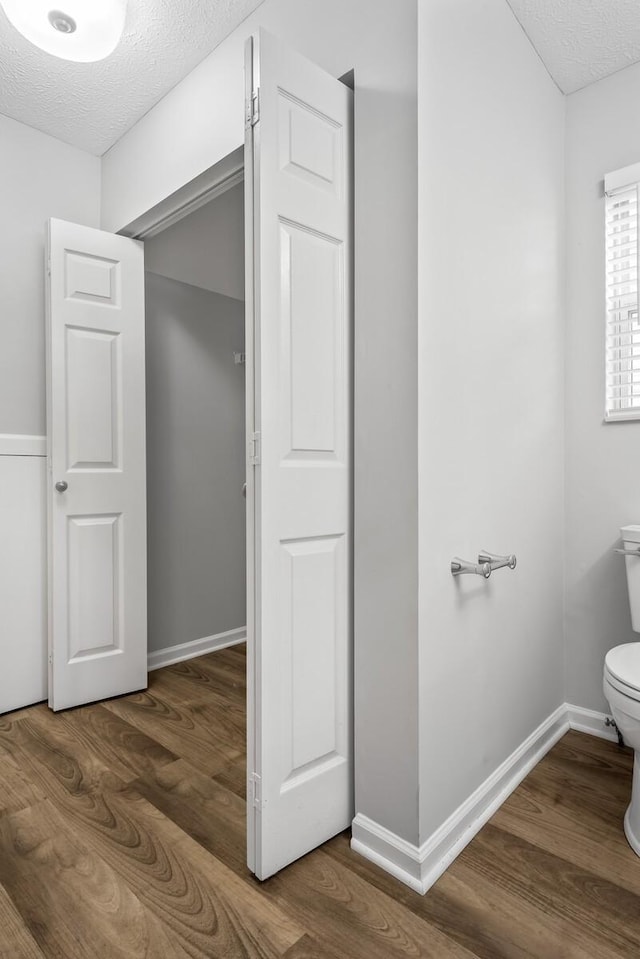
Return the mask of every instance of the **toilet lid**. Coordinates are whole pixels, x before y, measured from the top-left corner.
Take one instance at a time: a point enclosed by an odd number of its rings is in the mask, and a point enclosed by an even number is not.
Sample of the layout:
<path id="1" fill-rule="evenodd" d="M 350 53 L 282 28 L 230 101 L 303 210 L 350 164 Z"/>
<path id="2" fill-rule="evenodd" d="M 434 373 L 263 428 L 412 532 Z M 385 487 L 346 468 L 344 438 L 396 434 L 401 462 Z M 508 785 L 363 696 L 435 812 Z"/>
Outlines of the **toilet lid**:
<path id="1" fill-rule="evenodd" d="M 605 656 L 605 666 L 609 673 L 620 682 L 640 692 L 640 641 L 614 647 Z"/>

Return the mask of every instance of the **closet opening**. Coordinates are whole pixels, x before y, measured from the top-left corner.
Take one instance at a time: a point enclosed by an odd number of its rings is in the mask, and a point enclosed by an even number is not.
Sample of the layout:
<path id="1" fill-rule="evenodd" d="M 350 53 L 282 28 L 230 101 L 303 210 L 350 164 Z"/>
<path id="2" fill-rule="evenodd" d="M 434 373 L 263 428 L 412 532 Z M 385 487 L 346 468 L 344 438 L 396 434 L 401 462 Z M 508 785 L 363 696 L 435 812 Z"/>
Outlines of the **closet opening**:
<path id="1" fill-rule="evenodd" d="M 244 809 L 246 790 L 246 505 L 244 187 L 241 170 L 209 199 L 185 215 L 172 215 L 144 238 L 145 272 L 146 444 L 147 466 L 147 590 L 149 689 L 117 704 L 142 729 L 147 715 L 153 738 L 184 761 L 185 789 L 224 794 L 220 809 L 229 811 L 232 819 L 219 825 L 228 838 L 233 834 L 239 865 L 245 861 Z"/>
<path id="2" fill-rule="evenodd" d="M 167 664 L 173 660 L 242 641 L 246 635 L 246 524 L 245 363 L 243 183 L 239 183 L 145 242 L 147 486 L 148 645 L 150 669 Z"/>

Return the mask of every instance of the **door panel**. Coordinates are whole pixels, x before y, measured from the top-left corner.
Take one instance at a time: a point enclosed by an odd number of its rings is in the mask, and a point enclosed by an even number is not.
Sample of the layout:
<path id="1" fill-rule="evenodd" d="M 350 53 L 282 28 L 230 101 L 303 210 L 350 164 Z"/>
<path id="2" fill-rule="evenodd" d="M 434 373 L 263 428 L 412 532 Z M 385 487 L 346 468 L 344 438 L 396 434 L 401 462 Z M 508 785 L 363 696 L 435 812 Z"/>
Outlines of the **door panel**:
<path id="1" fill-rule="evenodd" d="M 49 605 L 50 705 L 56 710 L 144 688 L 147 682 L 144 277 L 143 247 L 136 241 L 53 219 L 48 226 L 48 283 L 47 336 L 48 358 Z"/>
<path id="2" fill-rule="evenodd" d="M 282 223 L 281 230 L 282 296 L 283 342 L 291 351 L 284 371 L 286 379 L 283 385 L 291 390 L 284 408 L 288 458 L 300 458 L 300 454 L 336 452 L 336 413 L 341 397 L 336 394 L 343 384 L 344 371 L 336 368 L 336 344 L 344 341 L 345 316 L 339 309 L 341 289 L 343 247 L 333 239 L 317 235 L 297 225 Z"/>
<path id="3" fill-rule="evenodd" d="M 288 784 L 305 769 L 344 757 L 348 747 L 340 721 L 347 705 L 337 680 L 337 669 L 341 662 L 339 642 L 343 624 L 337 622 L 340 600 L 340 586 L 345 574 L 344 537 L 322 537 L 283 544 L 283 556 L 286 567 L 283 571 L 282 619 L 284 633 L 285 655 L 291 660 L 290 683 L 283 687 L 283 709 L 291 739 L 291 769 L 284 782 Z"/>
<path id="4" fill-rule="evenodd" d="M 352 91 L 261 30 L 247 49 L 248 101 L 259 102 L 259 120 L 248 121 L 245 169 L 249 273 L 248 316 L 250 433 L 260 434 L 260 461 L 249 472 L 249 554 L 255 549 L 252 599 L 249 604 L 249 677 L 254 692 L 249 730 L 249 866 L 263 879 L 349 825 L 353 814 L 352 762 L 351 463 L 351 215 Z"/>
<path id="5" fill-rule="evenodd" d="M 82 657 L 120 650 L 121 582 L 122 568 L 119 529 L 121 515 L 102 515 L 96 516 L 68 517 L 68 534 L 67 551 L 69 574 L 69 639 L 68 660 L 71 664 Z"/>
<path id="6" fill-rule="evenodd" d="M 66 327 L 67 411 L 67 443 L 68 453 L 67 470 L 116 469 L 120 468 L 118 442 L 118 411 L 121 406 L 120 388 L 119 334 L 74 327 Z"/>

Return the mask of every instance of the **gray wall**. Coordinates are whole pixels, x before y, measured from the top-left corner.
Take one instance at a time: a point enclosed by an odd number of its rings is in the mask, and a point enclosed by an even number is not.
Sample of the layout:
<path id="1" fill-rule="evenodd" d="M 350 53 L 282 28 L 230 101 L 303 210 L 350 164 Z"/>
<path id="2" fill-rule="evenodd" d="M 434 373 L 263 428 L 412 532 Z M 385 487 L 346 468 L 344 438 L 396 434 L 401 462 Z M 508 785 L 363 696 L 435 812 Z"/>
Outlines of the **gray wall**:
<path id="1" fill-rule="evenodd" d="M 563 595 L 564 101 L 504 0 L 429 0 L 420 6 L 420 311 L 419 318 L 420 568 L 420 683 L 421 841 L 427 838 L 564 700 Z M 448 567 L 454 554 L 475 561 L 480 549 L 518 554 L 517 569 L 496 571 L 488 582 L 470 575 L 454 581 Z"/>
<path id="2" fill-rule="evenodd" d="M 45 431 L 44 242 L 45 221 L 51 216 L 98 228 L 100 219 L 100 160 L 0 114 L 0 320 L 2 324 L 2 342 L 0 350 L 0 433 L 44 435 Z"/>
<path id="3" fill-rule="evenodd" d="M 616 645 L 639 640 L 631 628 L 624 561 L 611 551 L 618 543 L 620 525 L 640 523 L 640 421 L 604 424 L 605 367 L 604 350 L 605 308 L 605 268 L 603 175 L 640 161 L 640 125 L 636 120 L 640 99 L 640 63 L 567 97 L 567 155 L 566 178 L 567 212 L 566 467 L 566 585 L 565 630 L 567 653 L 567 699 L 571 703 L 609 713 L 602 689 L 603 660 L 608 649 Z"/>
<path id="4" fill-rule="evenodd" d="M 234 364 L 233 351 L 244 351 L 244 304 L 240 301 L 147 272 L 146 281 L 148 530 L 148 587 L 149 651 L 154 651 L 246 625 L 245 540 L 245 500 L 241 493 L 245 477 L 244 366 Z"/>
<path id="5" fill-rule="evenodd" d="M 355 779 L 357 810 L 412 843 L 418 840 L 418 598 L 417 317 L 417 1 L 413 0 L 267 0 L 223 43 L 134 126 L 103 158 L 103 228 L 119 230 L 241 145 L 244 138 L 244 41 L 259 25 L 264 27 L 336 76 L 355 70 L 355 502 L 355 664 L 356 672 L 355 733 L 357 744 Z"/>

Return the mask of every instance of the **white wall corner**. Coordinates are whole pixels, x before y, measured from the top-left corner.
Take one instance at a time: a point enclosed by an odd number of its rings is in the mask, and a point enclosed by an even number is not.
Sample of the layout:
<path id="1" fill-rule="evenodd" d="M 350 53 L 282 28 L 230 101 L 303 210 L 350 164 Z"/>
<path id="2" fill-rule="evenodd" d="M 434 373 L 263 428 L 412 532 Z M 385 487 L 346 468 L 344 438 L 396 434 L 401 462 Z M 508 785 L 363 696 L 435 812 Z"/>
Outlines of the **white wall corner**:
<path id="1" fill-rule="evenodd" d="M 367 817 L 358 813 L 352 823 L 351 848 L 417 892 L 423 894 L 427 891 L 423 884 L 419 847 L 403 839 Z"/>
<path id="2" fill-rule="evenodd" d="M 246 626 L 235 629 L 159 650 L 148 652 L 148 670 L 150 671 L 194 658 L 218 650 L 238 644 L 246 641 Z"/>
<path id="3" fill-rule="evenodd" d="M 519 784 L 570 727 L 570 710 L 576 709 L 576 716 L 591 712 L 562 704 L 485 780 L 421 846 L 413 845 L 365 816 L 357 814 L 352 824 L 352 848 L 359 853 L 419 893 L 425 894 L 451 863 Z M 571 728 L 590 730 L 571 724 Z"/>

